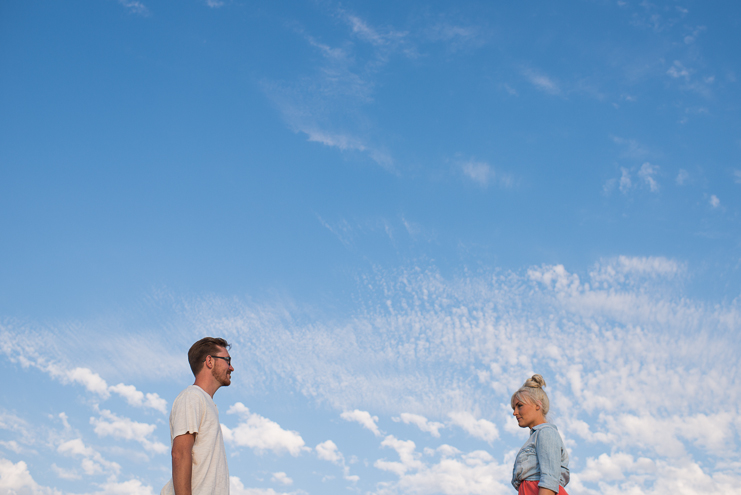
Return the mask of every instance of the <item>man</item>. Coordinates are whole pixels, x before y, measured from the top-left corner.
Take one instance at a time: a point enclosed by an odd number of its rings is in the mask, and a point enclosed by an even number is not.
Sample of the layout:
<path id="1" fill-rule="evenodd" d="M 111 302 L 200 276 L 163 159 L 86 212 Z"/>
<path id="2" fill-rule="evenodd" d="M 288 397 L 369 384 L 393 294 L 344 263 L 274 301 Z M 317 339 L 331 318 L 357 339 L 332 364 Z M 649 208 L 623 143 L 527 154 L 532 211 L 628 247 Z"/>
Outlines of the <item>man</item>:
<path id="1" fill-rule="evenodd" d="M 225 339 L 206 337 L 193 344 L 188 353 L 188 357 L 191 369 L 195 376 L 195 382 L 180 393 L 173 403 L 170 419 L 170 426 L 172 449 L 172 478 L 162 490 L 160 495 L 229 495 L 229 477 L 227 461 L 217 407 L 213 400 L 213 396 L 220 387 L 230 385 L 233 368 L 228 350 L 231 346 Z"/>

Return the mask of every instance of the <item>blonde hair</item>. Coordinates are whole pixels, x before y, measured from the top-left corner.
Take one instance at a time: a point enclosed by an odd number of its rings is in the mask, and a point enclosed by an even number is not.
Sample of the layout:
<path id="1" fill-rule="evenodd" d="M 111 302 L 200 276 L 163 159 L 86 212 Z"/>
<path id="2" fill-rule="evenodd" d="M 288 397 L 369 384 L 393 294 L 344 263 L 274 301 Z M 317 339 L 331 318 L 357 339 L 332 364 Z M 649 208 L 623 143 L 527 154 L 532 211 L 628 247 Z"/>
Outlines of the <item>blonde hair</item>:
<path id="1" fill-rule="evenodd" d="M 535 374 L 524 383 L 511 397 L 511 405 L 513 409 L 517 401 L 521 401 L 527 403 L 535 404 L 540 406 L 544 416 L 548 415 L 549 409 L 549 400 L 547 395 L 543 389 L 547 384 L 541 375 Z"/>

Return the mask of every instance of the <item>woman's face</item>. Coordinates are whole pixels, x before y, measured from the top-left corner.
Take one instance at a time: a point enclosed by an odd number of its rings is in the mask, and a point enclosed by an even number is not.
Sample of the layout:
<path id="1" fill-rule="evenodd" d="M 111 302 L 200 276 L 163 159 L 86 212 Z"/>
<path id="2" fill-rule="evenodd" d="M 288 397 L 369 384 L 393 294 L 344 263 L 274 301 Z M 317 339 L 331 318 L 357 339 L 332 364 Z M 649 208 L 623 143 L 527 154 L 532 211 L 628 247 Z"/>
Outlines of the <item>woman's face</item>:
<path id="1" fill-rule="evenodd" d="M 519 426 L 523 428 L 527 427 L 531 428 L 540 424 L 545 423 L 545 418 L 539 405 L 530 402 L 526 402 L 520 399 L 516 399 L 513 410 L 513 414 L 517 420 Z"/>

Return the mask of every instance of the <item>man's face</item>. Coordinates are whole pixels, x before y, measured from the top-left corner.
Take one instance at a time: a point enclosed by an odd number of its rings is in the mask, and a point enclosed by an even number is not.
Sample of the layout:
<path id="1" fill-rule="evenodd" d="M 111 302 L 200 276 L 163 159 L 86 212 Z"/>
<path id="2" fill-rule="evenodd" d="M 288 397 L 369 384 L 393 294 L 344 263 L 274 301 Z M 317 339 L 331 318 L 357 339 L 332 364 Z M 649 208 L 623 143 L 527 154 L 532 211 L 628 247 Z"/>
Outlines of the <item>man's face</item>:
<path id="1" fill-rule="evenodd" d="M 214 364 L 211 371 L 214 378 L 219 382 L 220 386 L 229 386 L 231 382 L 231 372 L 235 369 L 223 359 L 219 359 L 219 357 L 226 358 L 230 358 L 229 351 L 222 347 L 218 347 L 218 351 L 211 356 L 218 356 L 215 358 L 212 357 Z"/>

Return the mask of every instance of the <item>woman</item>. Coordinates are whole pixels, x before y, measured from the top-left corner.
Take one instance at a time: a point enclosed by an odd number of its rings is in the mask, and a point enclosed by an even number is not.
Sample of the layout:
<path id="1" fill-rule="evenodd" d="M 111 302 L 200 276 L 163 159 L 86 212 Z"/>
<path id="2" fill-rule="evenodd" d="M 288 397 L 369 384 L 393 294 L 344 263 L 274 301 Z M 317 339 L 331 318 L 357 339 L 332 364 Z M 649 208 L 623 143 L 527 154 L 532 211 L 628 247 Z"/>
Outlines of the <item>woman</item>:
<path id="1" fill-rule="evenodd" d="M 569 482 L 568 456 L 557 428 L 553 425 L 547 422 L 546 416 L 549 410 L 549 400 L 543 389 L 546 384 L 541 375 L 536 374 L 526 381 L 522 387 L 514 393 L 511 399 L 513 414 L 522 428 L 530 428 L 530 436 L 519 452 L 514 465 L 512 483 L 520 495 L 568 495 L 563 487 Z"/>

